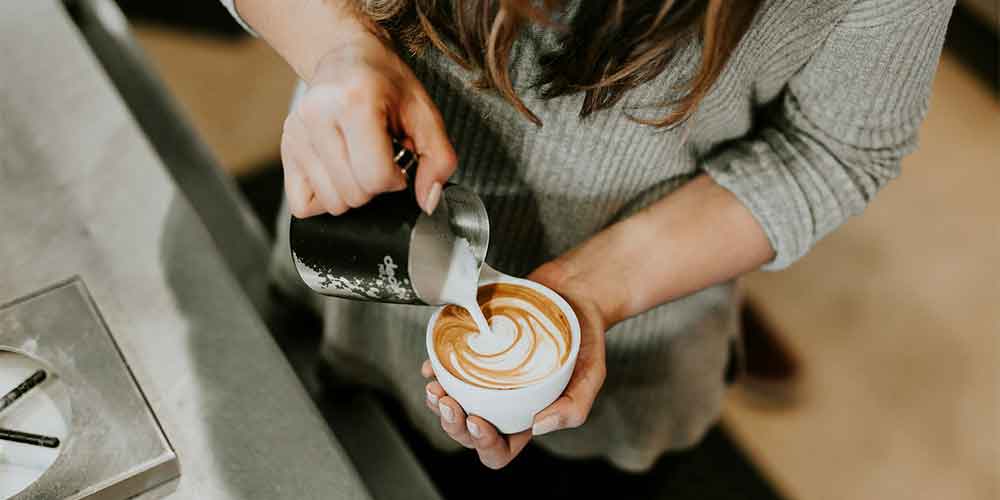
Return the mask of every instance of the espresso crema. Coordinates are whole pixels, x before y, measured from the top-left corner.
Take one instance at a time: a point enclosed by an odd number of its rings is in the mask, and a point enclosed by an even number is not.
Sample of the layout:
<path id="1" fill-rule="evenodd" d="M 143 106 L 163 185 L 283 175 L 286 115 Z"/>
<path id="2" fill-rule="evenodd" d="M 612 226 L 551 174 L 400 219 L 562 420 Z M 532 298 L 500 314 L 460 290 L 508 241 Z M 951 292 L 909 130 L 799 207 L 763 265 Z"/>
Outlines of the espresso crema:
<path id="1" fill-rule="evenodd" d="M 433 334 L 435 352 L 439 361 L 451 374 L 467 383 L 480 387 L 496 389 L 513 389 L 526 386 L 544 379 L 566 363 L 569 357 L 572 343 L 572 333 L 568 319 L 559 306 L 541 293 L 526 286 L 507 283 L 480 286 L 477 298 L 483 313 L 489 322 L 492 332 L 481 333 L 469 313 L 461 307 L 449 305 L 442 310 L 435 324 Z"/>

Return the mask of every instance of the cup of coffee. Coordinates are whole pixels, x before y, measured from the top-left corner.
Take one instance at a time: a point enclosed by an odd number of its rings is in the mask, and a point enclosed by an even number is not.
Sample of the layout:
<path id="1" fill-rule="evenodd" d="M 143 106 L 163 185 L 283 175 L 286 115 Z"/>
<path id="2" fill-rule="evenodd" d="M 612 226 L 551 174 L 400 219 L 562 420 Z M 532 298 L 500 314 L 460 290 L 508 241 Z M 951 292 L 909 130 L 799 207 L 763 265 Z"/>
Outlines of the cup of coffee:
<path id="1" fill-rule="evenodd" d="M 501 433 L 512 434 L 531 428 L 535 415 L 556 400 L 563 392 L 573 371 L 580 345 L 580 326 L 575 313 L 566 301 L 555 292 L 538 283 L 505 275 L 485 267 L 478 290 L 478 302 L 493 331 L 480 334 L 468 311 L 450 304 L 437 309 L 429 321 L 426 338 L 428 354 L 435 375 L 445 391 L 459 403 L 468 414 L 479 416 L 493 424 Z"/>

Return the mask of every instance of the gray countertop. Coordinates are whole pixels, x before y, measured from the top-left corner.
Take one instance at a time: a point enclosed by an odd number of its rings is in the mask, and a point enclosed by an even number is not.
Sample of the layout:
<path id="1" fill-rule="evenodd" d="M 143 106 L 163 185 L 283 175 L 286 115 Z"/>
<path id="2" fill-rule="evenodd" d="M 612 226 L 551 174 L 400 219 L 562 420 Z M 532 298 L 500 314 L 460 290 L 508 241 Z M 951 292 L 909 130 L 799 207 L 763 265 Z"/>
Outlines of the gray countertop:
<path id="1" fill-rule="evenodd" d="M 0 304 L 76 275 L 83 279 L 179 456 L 182 474 L 177 482 L 146 496 L 177 498 L 339 498 L 369 498 L 359 477 L 220 256 L 204 226 L 167 173 L 58 1 L 52 0 L 7 0 L 0 3 L 0 196 Z"/>

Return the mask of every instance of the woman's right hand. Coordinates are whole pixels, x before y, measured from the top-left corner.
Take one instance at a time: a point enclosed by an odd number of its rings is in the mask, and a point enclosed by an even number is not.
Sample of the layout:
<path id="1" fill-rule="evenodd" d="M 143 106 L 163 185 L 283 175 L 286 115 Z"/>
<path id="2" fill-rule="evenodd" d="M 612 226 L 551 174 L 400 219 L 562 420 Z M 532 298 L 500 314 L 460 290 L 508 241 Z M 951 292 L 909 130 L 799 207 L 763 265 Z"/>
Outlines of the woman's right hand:
<path id="1" fill-rule="evenodd" d="M 405 177 L 394 163 L 390 134 L 394 134 L 419 155 L 420 163 L 415 182 L 418 203 L 425 212 L 431 213 L 439 202 L 442 186 L 456 168 L 456 155 L 447 136 L 441 115 L 416 76 L 387 43 L 372 33 L 364 32 L 345 40 L 323 55 L 307 83 L 307 90 L 295 104 L 285 121 L 281 147 L 286 193 L 291 213 L 296 217 L 303 218 L 326 212 L 337 215 L 364 204 L 379 193 L 402 190 L 407 186 Z"/>

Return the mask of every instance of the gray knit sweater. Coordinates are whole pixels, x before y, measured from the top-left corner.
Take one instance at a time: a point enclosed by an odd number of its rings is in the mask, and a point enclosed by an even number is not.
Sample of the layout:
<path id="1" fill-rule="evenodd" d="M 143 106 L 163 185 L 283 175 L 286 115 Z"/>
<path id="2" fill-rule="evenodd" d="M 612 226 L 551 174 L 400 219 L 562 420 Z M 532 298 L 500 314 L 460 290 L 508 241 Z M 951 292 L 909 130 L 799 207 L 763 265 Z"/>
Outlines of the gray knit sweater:
<path id="1" fill-rule="evenodd" d="M 673 90 L 698 64 L 700 47 L 692 43 L 657 79 L 631 91 L 616 107 L 579 120 L 580 95 L 541 101 L 532 88 L 538 51 L 553 48 L 555 38 L 541 30 L 526 32 L 515 46 L 514 81 L 526 103 L 545 123 L 537 129 L 497 96 L 468 86 L 471 76 L 436 51 L 410 61 L 442 113 L 461 162 L 453 180 L 479 192 L 488 207 L 492 228 L 488 261 L 500 270 L 519 276 L 589 238 L 601 229 L 664 196 L 699 173 L 706 172 L 745 203 L 765 231 L 777 255 L 764 269 L 783 269 L 805 254 L 820 238 L 863 209 L 881 187 L 899 173 L 901 158 L 916 147 L 916 134 L 927 108 L 929 90 L 954 0 L 766 0 L 718 81 L 690 120 L 669 132 L 627 120 L 624 112 L 651 117 L 662 116 L 656 104 L 671 99 Z M 607 333 L 608 378 L 585 426 L 544 436 L 537 440 L 552 452 L 569 457 L 601 456 L 624 469 L 641 470 L 651 465 L 664 451 L 689 446 L 718 418 L 723 394 L 723 374 L 737 331 L 734 290 L 731 283 L 698 292 L 621 323 Z M 456 448 L 424 406 L 424 381 L 419 374 L 429 308 L 393 306 L 325 298 L 326 356 L 346 377 L 382 388 L 400 399 L 413 421 L 437 446 Z M 297 285 L 285 240 L 276 249 L 275 270 L 286 287 Z"/>

